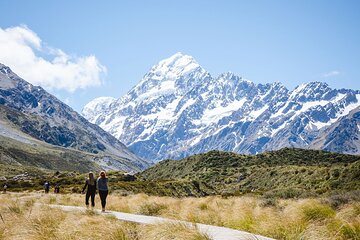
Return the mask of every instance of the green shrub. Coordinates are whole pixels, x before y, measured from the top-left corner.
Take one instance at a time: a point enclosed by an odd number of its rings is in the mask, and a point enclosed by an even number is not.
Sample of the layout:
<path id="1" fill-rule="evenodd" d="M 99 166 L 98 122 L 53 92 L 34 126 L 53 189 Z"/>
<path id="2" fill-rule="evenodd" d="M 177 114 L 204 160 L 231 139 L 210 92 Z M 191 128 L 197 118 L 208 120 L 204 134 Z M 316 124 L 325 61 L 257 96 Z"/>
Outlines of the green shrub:
<path id="1" fill-rule="evenodd" d="M 49 200 L 49 204 L 55 204 L 57 199 L 56 197 L 52 196 L 50 196 Z"/>
<path id="2" fill-rule="evenodd" d="M 287 199 L 300 197 L 305 195 L 305 191 L 301 189 L 291 188 L 287 188 L 283 189 L 278 189 L 266 192 L 264 195 L 265 198 L 280 198 Z"/>
<path id="3" fill-rule="evenodd" d="M 332 176 L 335 178 L 338 178 L 340 175 L 340 170 L 338 169 L 334 169 L 333 174 L 332 172 Z"/>
<path id="4" fill-rule="evenodd" d="M 199 205 L 199 209 L 202 210 L 207 210 L 209 208 L 207 204 L 206 203 L 202 203 Z"/>
<path id="5" fill-rule="evenodd" d="M 358 223 L 356 223 L 351 225 L 349 224 L 345 224 L 342 226 L 340 231 L 344 239 L 360 239 L 360 224 Z"/>
<path id="6" fill-rule="evenodd" d="M 320 204 L 317 204 L 313 205 L 305 206 L 303 209 L 304 218 L 308 221 L 313 220 L 323 220 L 325 219 L 334 217 L 336 213 L 331 207 L 326 205 Z"/>
<path id="7" fill-rule="evenodd" d="M 140 214 L 142 214 L 151 216 L 155 216 L 160 215 L 162 211 L 167 209 L 167 206 L 163 204 L 155 203 L 146 203 L 142 205 L 141 205 L 138 212 Z"/>
<path id="8" fill-rule="evenodd" d="M 71 189 L 72 193 L 80 193 L 81 191 L 82 190 L 78 187 L 74 187 Z"/>
<path id="9" fill-rule="evenodd" d="M 278 202 L 276 198 L 265 198 L 260 204 L 261 207 L 276 207 Z"/>

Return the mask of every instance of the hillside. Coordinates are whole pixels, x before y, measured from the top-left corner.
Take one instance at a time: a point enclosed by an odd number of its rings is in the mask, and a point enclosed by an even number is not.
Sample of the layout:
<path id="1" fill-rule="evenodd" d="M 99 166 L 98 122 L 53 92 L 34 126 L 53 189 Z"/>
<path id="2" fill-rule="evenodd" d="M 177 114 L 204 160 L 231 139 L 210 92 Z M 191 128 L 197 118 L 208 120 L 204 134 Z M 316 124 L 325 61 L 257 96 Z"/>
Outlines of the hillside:
<path id="1" fill-rule="evenodd" d="M 35 162 L 37 166 L 55 170 L 60 169 L 83 171 L 90 169 L 118 169 L 130 171 L 138 171 L 147 167 L 152 163 L 137 156 L 118 140 L 106 132 L 96 125 L 92 124 L 57 98 L 50 94 L 40 87 L 34 86 L 19 77 L 6 66 L 0 63 L 0 134 L 5 140 L 3 147 L 7 146 L 7 149 L 1 151 L 7 156 L 10 156 L 16 162 L 28 166 Z M 35 145 L 43 146 L 47 150 L 42 149 L 36 150 L 38 153 L 35 157 L 31 152 Z M 45 158 L 49 158 L 49 163 L 45 163 Z M 8 146 L 13 142 L 16 146 Z M 1 157 L 0 162 L 6 161 Z M 63 154 L 54 153 L 61 151 Z M 87 161 L 83 164 L 81 161 Z M 64 163 L 60 163 L 63 159 Z"/>
<path id="2" fill-rule="evenodd" d="M 114 155 L 94 154 L 72 149 L 50 145 L 34 139 L 29 143 L 20 142 L 0 135 L 0 175 L 11 175 L 23 173 L 25 171 L 29 172 L 30 171 L 39 172 L 52 170 L 53 171 L 77 171 L 82 172 L 93 171 L 97 171 L 101 169 L 122 169 L 128 171 L 139 171 L 141 170 L 134 162 L 120 158 Z M 111 160 L 107 161 L 106 160 L 111 157 Z M 113 162 L 118 163 L 115 166 Z M 13 170 L 14 174 L 10 174 Z"/>
<path id="3" fill-rule="evenodd" d="M 229 194 L 254 191 L 262 193 L 283 194 L 295 195 L 307 192 L 310 194 L 323 193 L 331 191 L 354 190 L 360 189 L 360 156 L 348 155 L 327 152 L 323 151 L 285 148 L 277 151 L 263 153 L 254 156 L 250 155 L 241 155 L 229 152 L 211 151 L 207 153 L 195 155 L 181 160 L 165 160 L 144 171 L 140 175 L 143 179 L 151 181 L 168 180 L 198 181 L 203 182 L 217 189 L 218 193 Z"/>
<path id="4" fill-rule="evenodd" d="M 332 194 L 356 192 L 360 189 L 360 156 L 339 154 L 313 150 L 293 149 L 286 148 L 281 150 L 255 155 L 243 155 L 227 152 L 214 151 L 189 157 L 182 160 L 165 160 L 142 172 L 135 175 L 126 175 L 121 171 L 112 171 L 108 172 L 111 191 L 126 195 L 136 193 L 146 193 L 151 195 L 180 197 L 191 196 L 199 197 L 210 195 L 241 195 L 247 193 L 254 193 L 263 195 L 267 197 L 276 197 L 285 198 L 304 197 L 327 194 Z M 67 160 L 58 162 L 56 158 L 51 159 L 52 164 L 65 163 L 69 165 L 60 165 L 58 173 L 38 168 L 12 165 L 0 165 L 0 169 L 5 171 L 0 171 L 0 185 L 7 182 L 12 191 L 35 190 L 41 190 L 45 178 L 53 184 L 60 184 L 64 192 L 79 192 L 87 175 L 63 170 L 72 165 L 71 156 L 69 152 Z M 41 166 L 42 158 L 36 162 Z M 78 161 L 78 164 L 84 163 L 85 161 Z M 43 162 L 49 162 L 45 158 Z M 25 170 L 27 175 L 23 176 Z"/>

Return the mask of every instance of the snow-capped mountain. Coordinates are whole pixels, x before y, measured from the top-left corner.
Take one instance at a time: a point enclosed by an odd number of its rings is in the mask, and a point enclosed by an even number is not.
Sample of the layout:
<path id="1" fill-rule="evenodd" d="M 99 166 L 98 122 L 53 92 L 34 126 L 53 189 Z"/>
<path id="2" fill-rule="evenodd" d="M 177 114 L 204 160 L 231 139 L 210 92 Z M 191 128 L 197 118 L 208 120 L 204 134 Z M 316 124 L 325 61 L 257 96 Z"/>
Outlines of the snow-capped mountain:
<path id="1" fill-rule="evenodd" d="M 100 97 L 95 99 L 85 106 L 82 111 L 82 115 L 91 122 L 94 121 L 95 117 L 97 116 L 107 109 L 112 103 L 116 101 L 116 99 L 112 97 Z"/>
<path id="2" fill-rule="evenodd" d="M 290 91 L 279 82 L 268 84 L 257 84 L 231 73 L 224 73 L 217 77 L 213 77 L 205 70 L 190 56 L 181 53 L 177 53 L 169 58 L 161 61 L 150 70 L 136 86 L 125 95 L 117 100 L 104 98 L 95 99 L 84 107 L 83 115 L 92 122 L 97 124 L 120 140 L 136 153 L 144 158 L 158 160 L 169 158 L 177 159 L 190 155 L 215 149 L 254 154 L 265 151 L 279 149 L 285 147 L 295 147 L 324 149 L 355 154 L 360 153 L 360 148 L 356 147 L 351 148 L 339 146 L 332 148 L 320 141 L 329 130 L 341 121 L 360 105 L 360 91 L 344 89 L 331 89 L 326 83 L 314 82 L 303 84 Z"/>
<path id="3" fill-rule="evenodd" d="M 324 133 L 311 145 L 316 148 L 321 148 L 325 150 L 336 152 L 359 153 L 360 145 L 360 106 L 359 106 L 333 124 L 329 127 L 325 129 Z"/>
<path id="4" fill-rule="evenodd" d="M 96 125 L 89 122 L 79 114 L 40 87 L 34 86 L 19 77 L 6 66 L 0 63 L 0 135 L 27 144 L 38 144 L 38 140 L 42 141 L 54 146 L 60 146 L 64 148 L 69 148 L 88 153 L 92 156 L 95 163 L 106 169 L 114 169 L 135 170 L 144 169 L 152 164 L 136 155 L 117 139 Z M 94 111 L 99 109 L 95 108 Z"/>

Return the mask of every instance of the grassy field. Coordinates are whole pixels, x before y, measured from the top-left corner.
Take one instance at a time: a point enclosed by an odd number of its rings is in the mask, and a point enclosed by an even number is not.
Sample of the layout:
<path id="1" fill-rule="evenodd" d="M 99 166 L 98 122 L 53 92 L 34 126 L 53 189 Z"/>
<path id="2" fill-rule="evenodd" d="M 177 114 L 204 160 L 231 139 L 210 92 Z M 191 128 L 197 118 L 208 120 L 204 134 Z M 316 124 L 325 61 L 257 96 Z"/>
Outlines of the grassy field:
<path id="1" fill-rule="evenodd" d="M 251 232 L 279 239 L 360 239 L 360 213 L 359 192 L 353 192 L 345 195 L 335 195 L 325 198 L 289 199 L 267 199 L 254 196 L 230 197 L 211 196 L 200 198 L 179 198 L 150 196 L 143 194 L 124 196 L 110 194 L 108 198 L 108 209 L 118 211 L 148 215 L 157 216 L 228 227 Z M 141 225 L 119 221 L 112 217 L 106 216 L 90 211 L 84 213 L 76 212 L 64 212 L 54 209 L 49 209 L 45 204 L 56 204 L 80 206 L 84 206 L 84 195 L 78 194 L 45 194 L 44 193 L 9 193 L 0 195 L 0 212 L 2 219 L 0 223 L 0 239 L 122 239 L 210 239 L 201 234 L 195 229 L 189 229 L 180 224 L 153 226 Z M 100 207 L 98 196 L 96 202 L 96 208 Z"/>
<path id="2" fill-rule="evenodd" d="M 90 210 L 85 212 L 64 212 L 60 210 L 49 208 L 47 203 L 62 203 L 75 205 L 79 205 L 83 196 L 73 194 L 63 195 L 50 195 L 31 193 L 7 193 L 0 196 L 1 205 L 0 210 L 1 217 L 0 224 L 0 239 L 32 239 L 36 240 L 59 239 L 67 240 L 74 239 L 85 239 L 126 240 L 134 239 L 143 240 L 168 239 L 174 239 L 205 240 L 209 237 L 199 233 L 195 228 L 188 228 L 181 224 L 164 224 L 156 226 L 146 225 L 140 225 L 132 223 L 120 221 L 110 216 L 105 216 Z M 109 197 L 115 201 L 116 198 Z"/>
<path id="3" fill-rule="evenodd" d="M 108 171 L 111 193 L 108 199 L 108 209 L 116 211 L 164 217 L 227 227 L 250 232 L 278 239 L 347 239 L 360 240 L 360 157 L 356 156 L 301 149 L 284 149 L 277 151 L 251 156 L 215 151 L 196 155 L 177 161 L 166 160 L 134 176 L 128 175 L 123 171 Z M 9 186 L 8 194 L 0 194 L 0 239 L 133 239 L 137 240 L 148 239 L 210 239 L 197 231 L 180 224 L 169 224 L 158 226 L 147 226 L 124 222 L 89 211 L 84 213 L 76 212 L 65 212 L 48 208 L 46 204 L 57 204 L 79 206 L 84 206 L 84 195 L 80 194 L 87 174 L 76 171 L 48 170 L 31 166 L 8 165 L 4 163 L 0 165 L 0 187 L 5 183 Z M 41 192 L 45 181 L 50 181 L 52 188 L 56 183 L 61 186 L 61 195 L 50 194 L 46 195 Z M 99 198 L 97 197 L 95 206 L 99 208 Z"/>

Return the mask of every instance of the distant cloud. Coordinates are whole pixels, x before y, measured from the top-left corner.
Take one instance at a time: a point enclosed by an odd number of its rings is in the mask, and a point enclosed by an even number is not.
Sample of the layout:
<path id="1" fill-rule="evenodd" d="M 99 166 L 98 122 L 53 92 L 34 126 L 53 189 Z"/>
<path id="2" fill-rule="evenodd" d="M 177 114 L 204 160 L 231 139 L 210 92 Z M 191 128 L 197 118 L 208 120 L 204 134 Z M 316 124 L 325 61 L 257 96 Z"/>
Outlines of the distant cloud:
<path id="1" fill-rule="evenodd" d="M 44 45 L 36 33 L 26 26 L 23 25 L 4 29 L 0 28 L 0 62 L 8 66 L 21 77 L 35 85 L 39 85 L 48 89 L 60 89 L 72 92 L 78 89 L 101 85 L 103 82 L 101 76 L 106 73 L 106 69 L 94 55 L 80 57 L 70 56 L 60 49 L 55 48 Z M 46 56 L 46 59 L 41 56 Z"/>
<path id="2" fill-rule="evenodd" d="M 326 78 L 339 75 L 342 73 L 340 71 L 334 70 L 335 71 L 326 72 L 328 73 L 323 73 L 321 76 L 322 78 Z"/>

